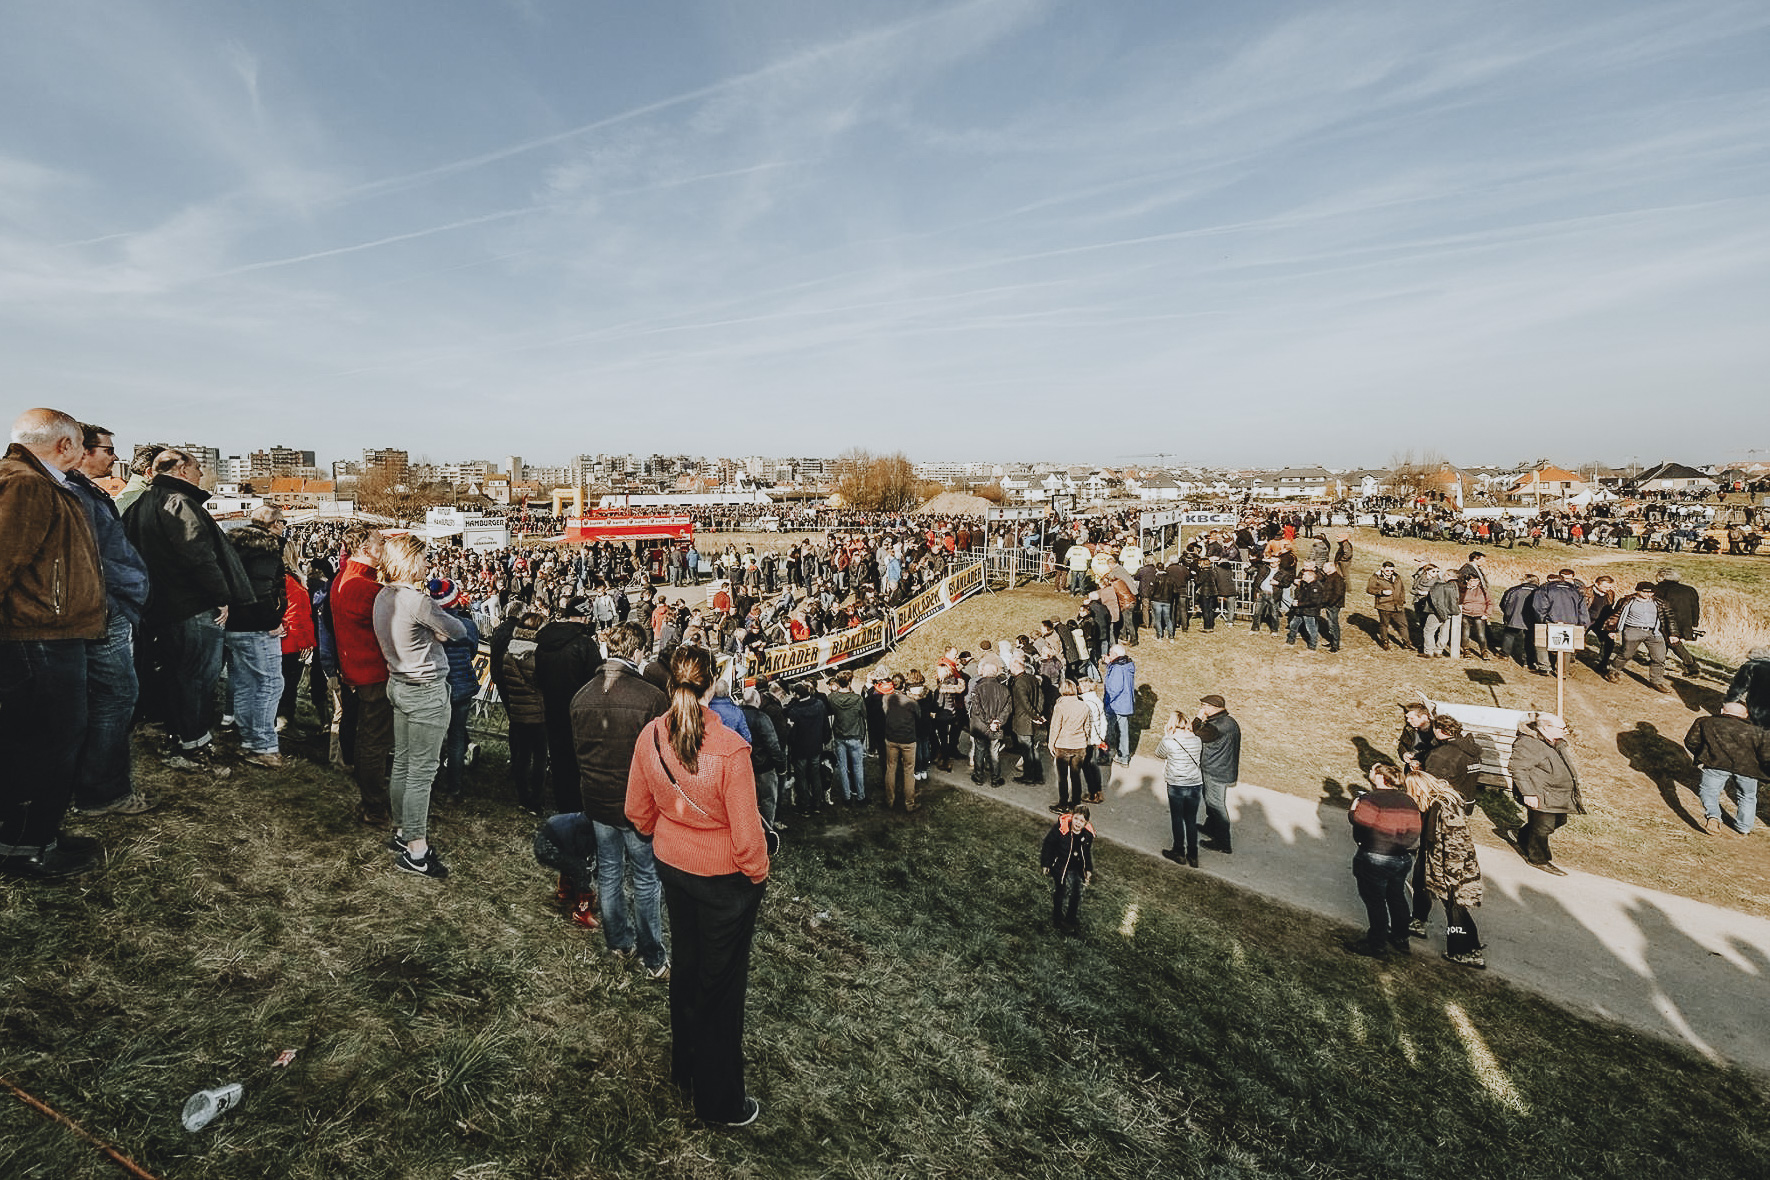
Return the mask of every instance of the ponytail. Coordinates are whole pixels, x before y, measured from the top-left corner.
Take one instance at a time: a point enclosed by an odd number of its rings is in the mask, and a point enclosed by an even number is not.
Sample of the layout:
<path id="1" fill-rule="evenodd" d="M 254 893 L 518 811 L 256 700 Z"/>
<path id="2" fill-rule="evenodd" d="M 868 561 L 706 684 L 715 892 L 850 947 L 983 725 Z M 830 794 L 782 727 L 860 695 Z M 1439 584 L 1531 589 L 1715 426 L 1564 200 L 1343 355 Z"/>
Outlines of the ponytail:
<path id="1" fill-rule="evenodd" d="M 714 663 L 712 654 L 704 649 L 679 647 L 671 655 L 669 661 L 671 693 L 670 709 L 666 717 L 666 730 L 677 757 L 689 774 L 698 774 L 698 756 L 705 734 L 701 698 L 713 685 Z"/>

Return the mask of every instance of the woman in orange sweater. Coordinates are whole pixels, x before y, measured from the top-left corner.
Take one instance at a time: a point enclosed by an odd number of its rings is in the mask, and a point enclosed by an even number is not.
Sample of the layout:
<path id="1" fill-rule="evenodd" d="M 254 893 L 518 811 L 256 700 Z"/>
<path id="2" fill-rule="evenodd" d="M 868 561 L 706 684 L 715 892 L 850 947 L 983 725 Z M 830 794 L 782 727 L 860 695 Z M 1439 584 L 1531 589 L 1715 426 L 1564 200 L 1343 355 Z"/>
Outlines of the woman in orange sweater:
<path id="1" fill-rule="evenodd" d="M 624 812 L 641 834 L 651 836 L 669 918 L 675 959 L 669 987 L 672 1030 L 672 1081 L 692 1098 L 697 1115 L 706 1121 L 738 1126 L 754 1123 L 761 1107 L 745 1090 L 742 1034 L 752 936 L 769 869 L 766 839 L 757 803 L 749 744 L 708 709 L 715 687 L 714 658 L 706 649 L 678 648 L 669 661 L 671 699 L 669 712 L 647 724 L 639 736 L 630 769 Z"/>

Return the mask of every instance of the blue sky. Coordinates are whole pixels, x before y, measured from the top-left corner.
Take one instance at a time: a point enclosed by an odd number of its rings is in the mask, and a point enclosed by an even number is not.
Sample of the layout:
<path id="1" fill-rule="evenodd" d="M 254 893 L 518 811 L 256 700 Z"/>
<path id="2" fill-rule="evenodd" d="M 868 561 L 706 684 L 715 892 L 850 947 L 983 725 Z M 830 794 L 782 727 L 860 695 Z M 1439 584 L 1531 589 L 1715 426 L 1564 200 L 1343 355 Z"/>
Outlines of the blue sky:
<path id="1" fill-rule="evenodd" d="M 400 445 L 438 461 L 519 453 L 545 463 L 585 451 L 828 455 L 856 445 L 932 458 L 1378 464 L 1409 448 L 1472 463 L 1535 457 L 1715 461 L 1770 444 L 1770 6 L 1757 3 L 1212 4 L 1024 0 L 690 3 L 311 0 L 259 4 L 60 1 L 0 9 L 0 369 L 15 408 L 48 403 L 114 427 L 124 441 L 174 437 L 242 451 L 276 442 L 348 458 L 367 446 Z"/>

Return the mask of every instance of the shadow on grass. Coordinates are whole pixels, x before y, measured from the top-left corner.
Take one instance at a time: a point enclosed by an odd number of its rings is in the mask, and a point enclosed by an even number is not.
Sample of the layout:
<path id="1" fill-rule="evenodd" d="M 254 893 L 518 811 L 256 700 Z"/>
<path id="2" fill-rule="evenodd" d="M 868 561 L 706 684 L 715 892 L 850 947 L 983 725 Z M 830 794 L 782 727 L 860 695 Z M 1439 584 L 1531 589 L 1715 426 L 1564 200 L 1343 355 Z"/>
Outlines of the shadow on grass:
<path id="1" fill-rule="evenodd" d="M 1695 794 L 1700 775 L 1681 743 L 1664 736 L 1651 722 L 1639 721 L 1632 730 L 1623 730 L 1616 736 L 1616 748 L 1628 761 L 1630 768 L 1650 779 L 1658 790 L 1668 809 L 1692 829 L 1702 830 L 1701 819 L 1686 806 L 1685 793 Z"/>

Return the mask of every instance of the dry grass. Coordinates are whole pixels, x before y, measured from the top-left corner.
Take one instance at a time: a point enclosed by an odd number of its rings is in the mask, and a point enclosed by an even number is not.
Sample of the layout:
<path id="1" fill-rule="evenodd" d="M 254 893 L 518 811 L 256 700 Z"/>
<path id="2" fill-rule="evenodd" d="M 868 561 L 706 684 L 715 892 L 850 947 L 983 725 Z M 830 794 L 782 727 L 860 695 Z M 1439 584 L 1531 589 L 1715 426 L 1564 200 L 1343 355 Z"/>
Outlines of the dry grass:
<path id="1" fill-rule="evenodd" d="M 9 957 L 0 1028 L 0 1069 L 166 1178 L 731 1177 L 1561 1176 L 1634 1173 L 1647 1166 L 1688 1177 L 1764 1174 L 1770 1142 L 1758 1121 L 1716 1114 L 1770 1099 L 1756 1080 L 1428 962 L 1386 969 L 1343 955 L 1335 943 L 1347 933 L 1198 875 L 1179 883 L 1170 866 L 1104 847 L 1079 940 L 1048 931 L 1048 891 L 1030 864 L 1043 824 L 969 795 L 936 789 L 912 823 L 872 809 L 794 825 L 762 910 L 750 1004 L 751 1087 L 766 1103 L 760 1124 L 735 1135 L 697 1128 L 664 1082 L 668 1028 L 662 991 L 549 910 L 550 879 L 528 857 L 530 819 L 508 806 L 496 756 L 474 773 L 475 799 L 438 820 L 455 875 L 444 885 L 393 874 L 376 834 L 344 819 L 350 788 L 330 771 L 304 764 L 213 784 L 149 773 L 169 802 L 157 813 L 104 827 L 112 858 L 106 873 L 57 890 L 0 884 L 0 925 Z M 0 1176 L 84 1180 L 118 1173 L 68 1134 L 9 1101 L 0 1103 Z M 189 1091 L 229 1078 L 246 1083 L 245 1104 L 196 1136 L 179 1129 L 176 1112 Z M 265 1068 L 282 1048 L 301 1050 L 288 1070 Z"/>
<path id="2" fill-rule="evenodd" d="M 1246 619 L 1205 636 L 1197 625 L 1169 645 L 1148 637 L 1133 650 L 1141 688 L 1137 726 L 1140 751 L 1152 755 L 1160 733 L 1155 718 L 1176 707 L 1191 713 L 1204 693 L 1223 692 L 1244 727 L 1244 779 L 1312 799 L 1345 799 L 1374 759 L 1392 759 L 1400 722 L 1397 704 L 1421 689 L 1434 699 L 1527 708 L 1555 708 L 1555 682 L 1499 661 L 1423 660 L 1409 653 L 1379 650 L 1363 594 L 1352 594 L 1344 618 L 1345 645 L 1339 654 L 1311 653 L 1263 633 L 1249 634 Z M 1639 671 L 1610 686 L 1583 665 L 1571 670 L 1565 706 L 1576 728 L 1574 743 L 1588 810 L 1557 837 L 1557 857 L 1592 872 L 1770 917 L 1770 878 L 1759 845 L 1770 833 L 1716 839 L 1700 831 L 1695 769 L 1680 743 L 1695 717 L 1719 706 L 1721 682 L 1675 681 L 1677 696 L 1649 692 Z M 1029 632 L 1041 619 L 1072 615 L 1076 601 L 1046 585 L 976 598 L 919 629 L 885 659 L 894 670 L 930 669 L 948 643 L 972 650 L 980 637 L 996 639 Z M 1495 791 L 1483 801 L 1491 820 L 1512 822 L 1520 815 L 1512 802 Z M 1364 572 L 1377 559 L 1367 547 L 1354 565 Z M 1499 840 L 1484 828 L 1483 837 L 1498 851 Z M 1354 572 L 1361 591 L 1366 573 Z"/>

